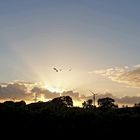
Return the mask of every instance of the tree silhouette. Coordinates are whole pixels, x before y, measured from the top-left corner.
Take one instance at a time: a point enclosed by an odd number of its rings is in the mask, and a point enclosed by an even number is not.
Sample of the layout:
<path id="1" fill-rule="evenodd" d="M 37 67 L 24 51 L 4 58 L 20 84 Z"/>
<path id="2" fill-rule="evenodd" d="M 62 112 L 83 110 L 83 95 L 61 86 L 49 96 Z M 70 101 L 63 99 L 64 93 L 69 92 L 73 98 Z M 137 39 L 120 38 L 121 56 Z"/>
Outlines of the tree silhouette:
<path id="1" fill-rule="evenodd" d="M 26 103 L 26 102 L 22 100 L 23 101 L 15 102 L 15 106 L 20 107 L 25 107 Z"/>
<path id="2" fill-rule="evenodd" d="M 112 108 L 116 108 L 115 100 L 111 98 L 103 98 L 98 100 L 99 108 L 94 109 L 91 98 L 88 100 L 83 102 L 83 108 L 77 107 L 73 107 L 73 102 L 71 97 L 69 96 L 60 96 L 62 97 L 55 98 L 50 101 L 44 102 L 39 102 L 35 103 L 27 104 L 23 101 L 15 102 L 11 101 L 7 101 L 3 103 L 0 103 L 0 107 L 1 127 L 4 128 L 12 128 L 12 129 L 8 129 L 11 131 L 13 129 L 15 131 L 23 129 L 23 132 L 28 129 L 28 131 L 33 130 L 38 130 L 33 132 L 41 132 L 42 134 L 42 130 L 49 132 L 48 130 L 53 130 L 58 132 L 60 129 L 60 134 L 63 130 L 66 131 L 70 128 L 72 132 L 73 130 L 77 133 L 76 129 L 81 131 L 79 132 L 85 133 L 87 130 L 87 134 L 89 134 L 89 132 L 96 132 L 97 135 L 104 134 L 112 133 L 117 134 L 115 133 L 119 131 L 123 133 L 124 133 L 124 129 L 127 130 L 127 131 L 126 135 L 131 126 L 132 129 L 128 132 L 132 132 L 133 130 L 137 130 L 135 126 L 139 127 L 140 117 L 140 110 L 139 105 L 135 107 L 122 108 L 114 109 L 109 109 Z M 14 129 L 13 128 L 14 126 L 16 128 Z M 84 128 L 89 128 L 87 129 Z"/>
<path id="3" fill-rule="evenodd" d="M 83 108 L 93 108 L 93 104 L 92 106 L 93 100 L 92 99 L 88 99 L 88 100 L 83 102 L 82 104 Z"/>
<path id="4" fill-rule="evenodd" d="M 140 103 L 136 103 L 135 102 L 134 107 L 140 107 Z"/>
<path id="5" fill-rule="evenodd" d="M 99 107 L 104 108 L 117 108 L 119 107 L 115 104 L 115 100 L 111 98 L 108 97 L 104 98 L 98 99 L 98 103 Z"/>
<path id="6" fill-rule="evenodd" d="M 10 107 L 14 107 L 15 105 L 16 104 L 12 101 L 5 101 L 4 104 L 5 106 Z"/>
<path id="7" fill-rule="evenodd" d="M 56 105 L 67 107 L 73 107 L 73 102 L 71 97 L 69 96 L 63 96 L 55 98 L 50 102 Z"/>

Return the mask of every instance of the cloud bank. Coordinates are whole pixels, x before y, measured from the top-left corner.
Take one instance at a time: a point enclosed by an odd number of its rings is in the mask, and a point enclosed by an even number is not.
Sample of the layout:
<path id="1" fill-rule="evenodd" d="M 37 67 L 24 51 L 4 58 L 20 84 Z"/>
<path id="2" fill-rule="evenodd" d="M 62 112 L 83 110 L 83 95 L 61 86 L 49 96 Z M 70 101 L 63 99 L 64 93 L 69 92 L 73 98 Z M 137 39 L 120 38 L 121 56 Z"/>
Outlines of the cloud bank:
<path id="1" fill-rule="evenodd" d="M 104 77 L 111 79 L 113 81 L 120 83 L 122 83 L 135 88 L 140 88 L 140 65 L 135 65 L 137 66 L 134 66 L 130 68 L 131 67 L 126 66 L 122 68 L 117 68 L 119 67 L 113 68 L 111 68 L 103 70 L 99 70 L 88 72 L 91 74 L 98 74 Z"/>
<path id="2" fill-rule="evenodd" d="M 55 98 L 61 96 L 67 96 L 67 95 L 72 97 L 73 100 L 80 100 L 79 95 L 79 93 L 78 92 L 70 91 L 65 91 L 62 93 L 60 93 L 52 92 L 47 89 L 42 88 L 39 86 L 35 86 L 37 85 L 29 82 L 14 81 L 16 82 L 6 83 L 1 83 L 0 86 L 0 99 L 3 100 L 10 99 L 21 100 L 19 99 L 24 100 L 31 100 L 33 101 L 35 97 L 34 97 L 36 93 L 36 97 L 40 99 L 42 95 L 46 100 Z"/>
<path id="3" fill-rule="evenodd" d="M 11 98 L 16 99 L 14 98 L 18 99 L 22 99 L 21 98 L 25 99 L 29 98 L 31 94 L 29 92 L 28 94 L 27 87 L 23 84 L 14 83 L 12 84 L 8 84 L 4 86 L 2 85 L 0 85 L 0 99 L 6 99 Z"/>
<path id="4" fill-rule="evenodd" d="M 88 96 L 80 95 L 80 93 L 72 91 L 64 91 L 64 92 L 60 94 L 61 93 L 52 92 L 46 89 L 41 88 L 36 86 L 28 87 L 32 85 L 31 84 L 30 82 L 28 86 L 28 84 L 26 81 L 26 83 L 22 82 L 23 83 L 19 82 L 20 83 L 14 82 L 16 83 L 5 83 L 0 85 L 0 99 L 3 100 L 11 99 L 11 100 L 15 99 L 16 100 L 23 100 L 27 101 L 29 100 L 33 102 L 34 102 L 34 94 L 36 94 L 39 102 L 41 95 L 42 97 L 42 94 L 46 101 L 49 99 L 51 99 L 62 96 L 71 96 L 74 101 L 78 101 L 82 103 L 82 102 L 93 98 L 93 96 Z M 131 97 L 127 96 L 120 98 L 115 97 L 112 93 L 106 93 L 102 94 L 98 94 L 96 97 L 96 101 L 97 100 L 100 98 L 110 97 L 114 99 L 119 104 L 133 104 L 138 103 L 140 102 L 140 98 L 139 96 L 135 96 Z"/>

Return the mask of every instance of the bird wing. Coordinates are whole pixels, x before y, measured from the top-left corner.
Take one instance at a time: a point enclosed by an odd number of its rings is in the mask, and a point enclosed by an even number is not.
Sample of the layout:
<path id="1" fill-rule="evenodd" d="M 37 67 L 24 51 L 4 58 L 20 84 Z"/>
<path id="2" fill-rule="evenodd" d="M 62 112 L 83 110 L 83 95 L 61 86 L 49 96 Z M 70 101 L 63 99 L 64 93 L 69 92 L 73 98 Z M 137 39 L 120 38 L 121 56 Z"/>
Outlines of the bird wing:
<path id="1" fill-rule="evenodd" d="M 53 69 L 57 72 L 59 71 L 54 67 Z"/>

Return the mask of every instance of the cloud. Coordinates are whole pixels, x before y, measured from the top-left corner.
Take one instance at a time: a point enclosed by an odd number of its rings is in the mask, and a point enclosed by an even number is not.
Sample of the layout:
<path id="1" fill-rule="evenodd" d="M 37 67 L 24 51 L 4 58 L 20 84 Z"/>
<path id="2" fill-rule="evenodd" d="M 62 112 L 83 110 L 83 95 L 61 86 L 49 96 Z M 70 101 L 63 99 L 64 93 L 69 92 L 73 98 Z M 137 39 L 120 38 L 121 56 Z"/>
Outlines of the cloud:
<path id="1" fill-rule="evenodd" d="M 120 98 L 116 99 L 116 101 L 120 104 L 133 104 L 134 105 L 136 103 L 140 103 L 140 97 L 138 96 L 129 97 L 131 96 L 127 96 Z"/>
<path id="2" fill-rule="evenodd" d="M 68 96 L 72 97 L 73 100 L 79 100 L 80 98 L 79 99 L 80 95 L 78 92 L 69 91 L 65 91 L 67 92 L 64 92 L 60 95 L 64 96 Z"/>
<path id="3" fill-rule="evenodd" d="M 22 84 L 23 85 L 16 83 L 12 83 L 14 84 L 8 84 L 4 86 L 1 85 L 0 88 L 0 99 L 5 99 L 12 98 L 21 99 L 24 98 L 22 99 L 28 98 L 26 97 L 30 95 L 27 91 L 27 87 L 26 86 Z"/>
<path id="4" fill-rule="evenodd" d="M 20 100 L 29 100 L 33 101 L 34 97 L 35 99 L 34 94 L 38 95 L 37 96 L 38 99 L 39 97 L 39 100 L 42 95 L 43 95 L 43 96 L 47 101 L 47 99 L 51 99 L 61 96 L 67 96 L 67 95 L 72 97 L 73 100 L 79 100 L 80 98 L 79 99 L 79 94 L 78 92 L 68 91 L 64 91 L 64 92 L 60 94 L 61 93 L 52 92 L 46 89 L 44 89 L 39 86 L 37 86 L 34 82 L 34 84 L 29 82 L 17 81 L 13 81 L 15 82 L 1 83 L 0 86 L 0 99 L 3 100 L 11 99 Z"/>
<path id="5" fill-rule="evenodd" d="M 39 98 L 43 95 L 47 102 L 47 99 L 51 99 L 62 96 L 68 96 L 72 97 L 73 101 L 78 101 L 82 103 L 84 101 L 88 100 L 93 98 L 92 94 L 91 96 L 80 95 L 80 93 L 72 91 L 64 91 L 64 92 L 60 94 L 61 93 L 52 92 L 46 89 L 44 89 L 40 87 L 34 86 L 29 92 L 28 88 L 27 81 L 26 84 L 19 82 L 21 83 L 14 83 L 10 82 L 12 83 L 4 83 L 4 87 L 3 84 L 0 87 L 0 99 L 5 99 L 5 100 L 9 99 L 13 99 L 13 98 L 17 100 L 28 100 L 33 102 L 34 97 L 34 93 L 36 93 L 38 98 L 41 99 Z M 98 100 L 100 98 L 110 97 L 114 99 L 115 99 L 116 103 L 119 104 L 133 104 L 138 103 L 140 102 L 140 98 L 139 96 L 135 96 L 131 97 L 127 96 L 120 98 L 113 96 L 113 94 L 107 92 L 103 94 L 101 94 L 101 93 L 96 96 L 96 100 Z M 29 84 L 30 86 L 30 83 Z"/>
<path id="6" fill-rule="evenodd" d="M 131 96 L 126 96 L 119 98 L 115 96 L 111 93 L 105 92 L 107 93 L 99 94 L 96 96 L 96 101 L 101 98 L 109 97 L 114 99 L 117 104 L 120 105 L 132 105 L 132 106 L 136 103 L 140 103 L 140 96 L 133 96 L 129 97 Z M 83 96 L 81 99 L 84 101 L 89 99 L 93 99 L 93 96 Z"/>
<path id="7" fill-rule="evenodd" d="M 98 74 L 104 77 L 106 77 L 112 80 L 113 81 L 120 83 L 122 83 L 132 87 L 135 87 L 140 88 L 140 65 L 135 65 L 137 66 L 132 66 L 134 67 L 130 68 L 126 66 L 122 68 L 117 68 L 119 67 L 113 68 L 111 68 L 103 70 L 98 70 L 90 72 L 88 73 L 93 74 Z"/>
<path id="8" fill-rule="evenodd" d="M 133 66 L 136 68 L 140 68 L 140 64 L 136 65 Z"/>
<path id="9" fill-rule="evenodd" d="M 122 105 L 122 104 L 127 105 L 125 104 L 130 105 L 134 105 L 135 103 L 139 103 L 140 101 L 140 96 L 126 96 L 119 98 L 110 93 L 106 93 L 104 94 L 99 94 L 101 95 L 97 96 L 97 100 L 100 98 L 111 97 L 111 98 L 115 99 L 116 103 Z"/>
<path id="10" fill-rule="evenodd" d="M 50 99 L 55 98 L 61 96 L 69 96 L 74 100 L 79 100 L 80 98 L 79 97 L 79 93 L 78 92 L 68 91 L 64 91 L 63 93 L 59 93 L 48 91 L 50 90 L 40 88 L 38 87 L 34 87 L 31 91 L 32 93 L 36 93 L 38 96 L 43 95 L 45 95 L 43 96 L 47 99 Z"/>
<path id="11" fill-rule="evenodd" d="M 49 90 L 38 87 L 34 87 L 31 91 L 31 93 L 36 93 L 38 97 L 39 96 L 44 95 L 45 98 L 47 99 L 51 99 L 57 97 L 61 96 L 60 95 L 60 93 L 57 93 L 49 91 Z"/>

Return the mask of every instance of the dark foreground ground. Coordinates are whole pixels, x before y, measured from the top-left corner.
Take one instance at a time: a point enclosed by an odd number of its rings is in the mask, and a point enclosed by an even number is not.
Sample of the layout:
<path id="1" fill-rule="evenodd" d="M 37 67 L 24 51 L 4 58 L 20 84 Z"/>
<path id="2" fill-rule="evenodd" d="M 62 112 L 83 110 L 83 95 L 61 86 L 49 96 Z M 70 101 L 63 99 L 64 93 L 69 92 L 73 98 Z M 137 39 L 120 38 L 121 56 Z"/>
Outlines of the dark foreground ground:
<path id="1" fill-rule="evenodd" d="M 32 135 L 33 137 L 40 136 L 40 137 L 45 135 L 46 137 L 51 136 L 63 137 L 67 138 L 76 137 L 92 136 L 92 138 L 97 137 L 110 137 L 113 139 L 122 137 L 126 137 L 130 136 L 134 138 L 136 136 L 140 137 L 140 107 L 127 108 L 111 109 L 104 109 L 100 108 L 94 109 L 86 109 L 73 107 L 73 108 L 54 106 L 45 106 L 42 102 L 42 104 L 19 105 L 8 105 L 0 104 L 0 129 L 1 134 L 6 134 L 5 136 L 13 135 L 14 136 L 18 134 L 21 136 Z"/>

